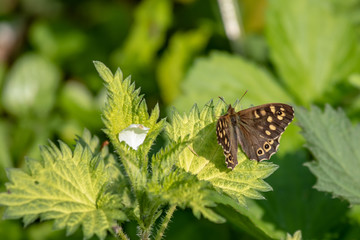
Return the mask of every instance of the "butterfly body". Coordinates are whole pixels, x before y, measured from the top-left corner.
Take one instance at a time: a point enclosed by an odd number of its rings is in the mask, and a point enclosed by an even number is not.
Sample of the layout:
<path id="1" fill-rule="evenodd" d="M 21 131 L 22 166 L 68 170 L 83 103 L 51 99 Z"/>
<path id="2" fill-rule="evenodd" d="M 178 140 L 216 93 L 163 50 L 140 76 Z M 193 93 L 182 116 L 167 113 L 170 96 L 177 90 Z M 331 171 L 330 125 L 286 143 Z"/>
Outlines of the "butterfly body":
<path id="1" fill-rule="evenodd" d="M 281 135 L 294 118 L 294 113 L 293 108 L 289 105 L 281 103 L 270 103 L 246 109 L 238 112 L 230 105 L 229 106 L 226 114 L 220 117 L 218 120 L 216 128 L 218 143 L 223 147 L 226 163 L 228 167 L 233 169 L 238 163 L 237 158 L 237 151 L 238 145 L 241 145 L 242 150 L 249 158 L 257 161 L 268 160 L 271 156 L 277 152 Z"/>

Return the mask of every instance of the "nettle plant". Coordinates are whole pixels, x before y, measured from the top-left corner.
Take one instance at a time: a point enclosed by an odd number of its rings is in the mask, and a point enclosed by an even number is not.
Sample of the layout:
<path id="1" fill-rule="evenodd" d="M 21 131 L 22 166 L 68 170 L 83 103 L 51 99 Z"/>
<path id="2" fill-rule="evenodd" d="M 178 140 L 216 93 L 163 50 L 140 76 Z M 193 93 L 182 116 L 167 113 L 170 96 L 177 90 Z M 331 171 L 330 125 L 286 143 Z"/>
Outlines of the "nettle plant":
<path id="1" fill-rule="evenodd" d="M 263 179 L 272 174 L 279 167 L 271 162 L 263 162 L 249 161 L 241 151 L 238 152 L 238 164 L 232 171 L 226 167 L 222 147 L 217 143 L 215 129 L 217 118 L 226 111 L 226 104 L 220 101 L 215 106 L 211 101 L 200 111 L 195 104 L 188 115 L 181 115 L 174 110 L 170 115 L 170 123 L 163 119 L 159 120 L 159 108 L 157 104 L 149 116 L 146 103 L 129 77 L 124 80 L 120 68 L 114 74 L 102 63 L 94 62 L 96 68 L 105 83 L 108 92 L 103 114 L 104 130 L 116 152 L 111 153 L 106 145 L 102 145 L 97 137 L 86 130 L 77 138 L 74 150 L 60 140 L 58 145 L 52 142 L 40 148 L 42 159 L 26 158 L 26 170 L 14 169 L 7 169 L 9 181 L 6 185 L 7 191 L 0 194 L 0 204 L 5 206 L 4 219 L 15 219 L 22 218 L 26 226 L 37 220 L 54 220 L 54 229 L 66 229 L 68 235 L 74 233 L 81 225 L 85 240 L 95 235 L 104 240 L 108 232 L 120 239 L 129 239 L 120 225 L 127 221 L 136 221 L 138 228 L 138 234 L 141 239 L 162 239 L 172 215 L 177 208 L 191 208 L 194 215 L 198 218 L 202 216 L 216 223 L 222 223 L 226 220 L 213 210 L 218 203 L 234 206 L 246 206 L 246 199 L 264 199 L 259 192 L 273 190 Z M 150 156 L 150 149 L 157 137 L 163 130 L 167 139 L 167 145 L 156 153 Z"/>

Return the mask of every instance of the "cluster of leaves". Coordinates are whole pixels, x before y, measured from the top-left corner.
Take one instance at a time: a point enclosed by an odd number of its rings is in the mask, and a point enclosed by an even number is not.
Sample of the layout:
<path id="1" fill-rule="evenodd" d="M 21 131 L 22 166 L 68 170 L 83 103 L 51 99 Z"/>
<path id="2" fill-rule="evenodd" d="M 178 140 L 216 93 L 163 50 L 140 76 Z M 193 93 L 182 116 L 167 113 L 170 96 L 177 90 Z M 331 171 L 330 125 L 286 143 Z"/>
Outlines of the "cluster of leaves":
<path id="1" fill-rule="evenodd" d="M 101 130 L 103 126 L 100 116 L 106 94 L 91 61 L 99 58 L 111 66 L 121 66 L 123 70 L 135 76 L 144 93 L 146 93 L 149 106 L 154 106 L 156 102 L 160 102 L 160 108 L 166 106 L 175 97 L 180 94 L 179 89 L 180 82 L 193 58 L 205 49 L 213 31 L 213 25 L 217 22 L 216 13 L 207 2 L 155 0 L 135 1 L 56 1 L 29 0 L 19 1 L 5 0 L 0 2 L 0 41 L 2 46 L 0 50 L 0 189 L 4 192 L 7 179 L 5 168 L 26 168 L 25 155 L 38 159 L 42 158 L 38 146 L 46 143 L 47 139 L 60 139 L 69 145 L 74 145 L 74 135 L 80 135 L 84 126 L 102 140 L 106 137 Z M 23 230 L 20 221 L 0 221 L 0 234 L 8 239 L 49 237 L 52 233 L 50 224 L 42 223 Z M 184 12 L 192 26 L 176 19 L 183 19 Z M 162 139 L 151 149 L 155 151 L 160 148 Z M 65 232 L 58 232 L 51 237 L 61 237 Z M 202 14 L 192 14 L 193 10 Z M 169 75 L 173 81 L 168 81 Z M 169 82 L 176 83 L 168 86 Z"/>
<path id="2" fill-rule="evenodd" d="M 42 160 L 27 158 L 27 171 L 16 169 L 8 169 L 8 177 L 10 181 L 7 185 L 7 192 L 1 193 L 0 200 L 1 204 L 7 206 L 3 217 L 13 219 L 23 217 L 25 227 L 37 219 L 45 220 L 54 219 L 54 229 L 67 228 L 67 234 L 72 234 L 79 226 L 83 226 L 84 238 L 89 238 L 95 233 L 102 239 L 106 236 L 106 232 L 115 224 L 114 220 L 125 221 L 126 215 L 120 210 L 123 206 L 123 191 L 112 191 L 109 183 L 115 181 L 119 171 L 115 167 L 113 157 L 106 148 L 99 150 L 99 139 L 91 136 L 89 131 L 84 131 L 83 136 L 79 138 L 73 152 L 65 143 L 60 141 L 58 148 L 54 143 L 50 142 L 49 146 L 42 146 L 41 151 Z"/>
<path id="3" fill-rule="evenodd" d="M 106 96 L 90 63 L 94 59 L 104 59 L 113 66 L 121 66 L 126 74 L 131 73 L 146 95 L 150 107 L 160 100 L 160 107 L 174 104 L 179 112 L 187 111 L 195 102 L 204 107 L 201 111 L 195 106 L 188 115 L 169 111 L 171 122 L 157 121 L 159 110 L 157 105 L 149 117 L 144 101 L 137 97 L 137 91 L 119 97 L 118 93 L 134 90 L 134 86 L 128 83 L 128 89 L 109 85 L 108 80 L 116 77 L 107 70 L 101 71 L 114 103 L 109 102 L 104 115 L 106 132 L 116 151 L 116 157 L 91 144 L 91 158 L 72 160 L 89 164 L 89 172 L 95 172 L 110 181 L 94 180 L 98 187 L 88 196 L 83 209 L 97 209 L 93 214 L 104 213 L 107 219 L 99 223 L 105 228 L 87 231 L 89 225 L 83 225 L 85 237 L 96 234 L 102 238 L 106 231 L 121 233 L 115 221 L 135 220 L 143 232 L 160 226 L 157 237 L 161 235 L 175 207 L 190 207 L 196 216 L 202 215 L 215 222 L 229 221 L 231 225 L 217 225 L 192 218 L 189 212 L 179 212 L 167 234 L 169 239 L 202 238 L 233 238 L 237 235 L 249 235 L 258 239 L 283 239 L 287 232 L 298 238 L 302 235 L 304 239 L 354 238 L 360 234 L 358 175 L 359 154 L 356 146 L 359 127 L 352 127 L 345 114 L 354 122 L 360 120 L 360 98 L 358 24 L 359 4 L 352 0 L 310 0 L 294 1 L 280 0 L 270 1 L 260 18 L 259 9 L 265 8 L 263 1 L 241 1 L 246 36 L 243 47 L 246 57 L 228 54 L 228 46 L 219 30 L 219 20 L 215 6 L 204 0 L 188 1 L 146 0 L 139 3 L 124 1 L 119 2 L 85 1 L 70 3 L 55 1 L 19 1 L 14 4 L 0 0 L 0 14 L 5 16 L 19 39 L 5 50 L 13 52 L 5 63 L 0 60 L 0 86 L 1 90 L 0 115 L 0 181 L 7 182 L 4 168 L 24 166 L 26 174 L 18 170 L 9 170 L 7 174 L 30 179 L 26 185 L 40 192 L 25 191 L 17 194 L 40 194 L 45 198 L 42 188 L 51 189 L 52 185 L 33 179 L 36 175 L 49 177 L 52 164 L 62 151 L 69 152 L 63 143 L 42 148 L 40 157 L 37 148 L 49 138 L 59 137 L 69 144 L 76 133 L 85 126 L 93 133 L 101 134 L 100 109 Z M 216 118 L 223 113 L 223 103 L 214 104 L 208 100 L 221 94 L 230 104 L 245 91 L 249 91 L 238 109 L 268 102 L 284 102 L 308 107 L 312 104 L 340 106 L 345 110 L 335 110 L 328 106 L 322 111 L 315 106 L 309 111 L 297 107 L 295 113 L 304 136 L 299 135 L 300 128 L 292 123 L 283 135 L 279 153 L 271 158 L 280 168 L 266 179 L 269 185 L 262 180 L 276 170 L 276 165 L 269 163 L 257 165 L 249 161 L 239 152 L 240 163 L 237 170 L 230 172 L 224 167 L 223 157 L 212 130 Z M 50 223 L 33 224 L 23 232 L 18 221 L 1 221 L 0 234 L 12 239 L 36 237 L 38 233 L 50 232 Z M 143 145 L 136 151 L 119 142 L 116 135 L 132 123 L 141 123 L 150 129 Z M 60 211 L 69 217 L 69 212 L 57 204 L 49 203 L 60 210 L 54 213 L 40 200 L 41 210 L 30 212 L 24 211 L 26 225 L 38 217 L 44 219 L 61 219 Z M 84 193 L 81 181 L 57 184 L 63 188 L 50 190 L 56 195 L 61 191 L 79 194 Z M 77 141 L 72 156 L 82 146 L 84 152 L 90 152 L 84 147 L 97 138 L 85 132 Z M 98 224 L 84 217 L 67 226 L 69 234 L 85 221 Z M 162 139 L 154 142 L 162 128 L 168 145 L 159 151 Z M 198 53 L 216 48 L 216 52 L 192 62 Z M 23 25 L 21 21 L 11 21 L 22 14 L 15 11 L 23 11 L 30 21 Z M 8 218 L 20 218 L 22 214 L 12 212 L 18 205 L 5 213 Z M 107 170 L 102 175 L 95 168 L 101 161 Z M 101 206 L 109 201 L 113 203 L 110 210 Z M 55 228 L 64 228 L 59 220 L 55 222 Z M 19 184 L 16 176 L 8 186 Z M 264 195 L 267 201 L 253 201 L 248 198 L 261 199 Z M 86 177 L 86 170 L 73 176 Z M 305 141 L 311 154 L 302 148 Z M 35 158 L 23 161 L 25 154 Z M 155 205 L 142 205 L 150 199 Z M 18 47 L 32 52 L 20 53 Z M 124 223 L 125 231 L 133 225 Z M 343 200 L 332 199 L 329 193 Z M 273 192 L 258 193 L 273 188 Z M 52 158 L 45 153 L 54 152 Z M 14 201 L 14 205 L 26 203 Z M 76 197 L 74 206 L 79 207 Z M 59 181 L 56 175 L 50 178 Z"/>
<path id="4" fill-rule="evenodd" d="M 163 119 L 158 122 L 159 110 L 156 106 L 149 117 L 144 101 L 128 78 L 124 80 L 120 69 L 114 74 L 100 62 L 94 63 L 108 90 L 108 96 L 103 118 L 107 133 L 120 159 L 121 165 L 106 147 L 102 148 L 97 137 L 92 137 L 87 129 L 78 139 L 73 151 L 64 143 L 60 141 L 58 148 L 53 142 L 41 148 L 41 160 L 27 158 L 27 171 L 8 169 L 7 192 L 0 194 L 0 204 L 7 206 L 4 217 L 12 219 L 22 217 L 26 226 L 40 218 L 44 220 L 54 219 L 54 229 L 67 228 L 67 234 L 73 234 L 78 227 L 82 226 L 85 239 L 95 234 L 104 240 L 107 230 L 126 239 L 126 235 L 116 226 L 126 220 L 135 220 L 139 226 L 139 233 L 143 239 L 148 238 L 156 221 L 162 213 L 165 206 L 170 205 L 156 238 L 161 239 L 172 214 L 176 207 L 190 207 L 196 217 L 203 216 L 214 222 L 224 222 L 225 218 L 210 209 L 218 204 L 229 205 L 245 216 L 241 208 L 246 205 L 246 198 L 259 199 L 264 197 L 257 191 L 268 191 L 272 188 L 262 180 L 276 170 L 277 166 L 269 162 L 257 163 L 249 160 L 240 152 L 239 165 L 232 171 L 225 167 L 221 148 L 217 145 L 214 133 L 216 118 L 227 107 L 220 101 L 215 107 L 211 101 L 200 112 L 195 104 L 189 115 L 180 116 L 174 109 L 171 123 L 166 123 Z M 344 197 L 354 204 L 359 204 L 359 195 L 357 174 L 359 161 L 356 145 L 360 129 L 353 129 L 343 112 L 336 112 L 327 106 L 324 114 L 316 108 L 309 112 L 297 107 L 298 118 L 309 147 L 319 162 L 308 164 L 309 168 L 320 178 L 316 186 L 319 190 L 332 192 L 337 196 Z M 123 129 L 134 123 L 139 123 L 150 129 L 143 144 L 136 151 L 116 137 Z M 149 149 L 164 126 L 169 142 L 167 146 L 152 156 L 149 163 Z M 261 231 L 254 236 L 279 236 L 275 232 L 268 234 Z M 262 222 L 257 226 L 246 226 L 245 229 L 256 228 L 259 232 Z M 301 233 L 297 232 L 294 237 L 301 240 Z M 254 222 L 255 216 L 249 216 L 250 221 Z M 226 217 L 226 211 L 219 209 Z M 330 133 L 328 129 L 337 129 Z M 340 162 L 341 157 L 347 161 Z M 288 234 L 287 239 L 293 239 Z"/>
<path id="5" fill-rule="evenodd" d="M 358 74 L 360 70 L 358 32 L 353 21 L 358 14 L 352 1 L 287 1 L 277 0 L 269 3 L 265 25 L 266 33 L 264 41 L 270 53 L 269 60 L 273 68 L 267 69 L 262 65 L 244 58 L 219 51 L 211 53 L 210 56 L 198 59 L 190 69 L 182 85 L 184 93 L 173 104 L 182 111 L 193 101 L 203 104 L 211 97 L 221 94 L 230 102 L 242 95 L 245 90 L 249 90 L 242 103 L 243 107 L 271 102 L 283 102 L 294 103 L 308 107 L 314 103 L 323 106 L 327 103 L 337 106 L 342 106 L 353 121 L 359 120 L 359 81 Z M 346 203 L 357 204 L 358 173 L 359 155 L 356 148 L 358 130 L 350 125 L 344 114 L 334 114 L 330 107 L 326 107 L 325 114 L 315 106 L 310 112 L 296 107 L 295 113 L 296 119 L 303 130 L 306 143 L 313 155 L 308 154 L 301 148 L 305 140 L 297 133 L 301 130 L 295 125 L 290 125 L 284 135 L 280 148 L 280 152 L 271 159 L 280 165 L 279 170 L 269 177 L 268 181 L 275 190 L 265 194 L 267 202 L 257 202 L 251 206 L 250 212 L 264 214 L 261 218 L 279 229 L 292 233 L 301 228 L 303 239 L 317 238 L 322 239 L 329 237 L 346 239 L 358 234 L 358 211 L 356 206 L 348 210 Z M 221 206 L 221 214 L 240 228 L 244 228 L 240 215 L 237 219 L 231 214 L 231 210 Z M 334 194 L 347 201 L 334 200 L 327 194 L 311 189 L 316 180 L 311 172 L 317 177 L 316 189 Z M 318 161 L 304 164 L 309 170 L 303 164 L 314 159 Z M 335 36 L 328 42 L 329 35 Z M 326 212 L 331 207 L 332 213 Z M 320 210 L 313 213 L 312 209 Z M 263 226 L 264 222 L 256 225 Z"/>
<path id="6" fill-rule="evenodd" d="M 149 117 L 145 102 L 128 78 L 124 80 L 120 69 L 114 74 L 100 62 L 95 62 L 95 66 L 106 84 L 108 96 L 103 116 L 107 134 L 120 158 L 121 166 L 114 160 L 114 156 L 108 153 L 107 148 L 100 149 L 99 140 L 87 131 L 78 139 L 73 153 L 67 145 L 61 142 L 59 149 L 53 142 L 41 149 L 42 160 L 27 159 L 27 172 L 16 169 L 8 169 L 9 181 L 6 192 L 0 194 L 0 204 L 7 206 L 4 216 L 9 219 L 23 217 L 26 226 L 40 217 L 42 220 L 55 219 L 54 228 L 66 228 L 69 235 L 81 225 L 86 239 L 95 234 L 102 239 L 106 237 L 106 230 L 113 231 L 117 223 L 128 219 L 137 221 L 139 228 L 139 233 L 143 240 L 150 236 L 154 224 L 161 214 L 165 206 L 169 205 L 168 213 L 172 213 L 176 207 L 190 207 L 197 218 L 202 215 L 212 221 L 219 223 L 226 220 L 209 208 L 221 203 L 246 206 L 245 197 L 256 199 L 263 198 L 258 191 L 268 191 L 272 188 L 262 180 L 276 170 L 277 166 L 271 163 L 258 163 L 246 160 L 244 154 L 233 172 L 224 165 L 222 150 L 215 140 L 215 116 L 225 108 L 225 104 L 219 104 L 215 107 L 210 103 L 200 113 L 195 105 L 188 117 L 174 113 L 171 125 L 165 123 L 164 119 L 157 122 L 160 109 L 156 106 Z M 150 129 L 143 143 L 135 150 L 127 145 L 125 141 L 120 142 L 117 137 L 120 132 L 133 123 L 142 124 Z M 149 159 L 150 148 L 165 124 L 165 131 L 169 141 L 168 145 Z M 164 218 L 163 226 L 155 238 L 160 239 L 171 216 Z M 126 238 L 123 232 L 119 235 Z"/>

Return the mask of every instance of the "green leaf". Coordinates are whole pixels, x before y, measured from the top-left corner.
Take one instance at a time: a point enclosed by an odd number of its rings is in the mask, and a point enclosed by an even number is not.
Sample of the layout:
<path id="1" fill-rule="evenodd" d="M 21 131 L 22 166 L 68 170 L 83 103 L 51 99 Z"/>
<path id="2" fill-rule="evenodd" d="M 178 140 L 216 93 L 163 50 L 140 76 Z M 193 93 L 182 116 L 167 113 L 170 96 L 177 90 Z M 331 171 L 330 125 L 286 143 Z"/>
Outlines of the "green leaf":
<path id="1" fill-rule="evenodd" d="M 62 21 L 58 19 L 58 21 L 54 21 L 54 19 L 51 21 L 39 18 L 42 20 L 37 20 L 32 23 L 29 32 L 29 39 L 30 41 L 37 51 L 41 53 L 41 55 L 46 56 L 51 59 L 58 61 L 65 62 L 84 52 L 88 45 L 88 37 L 85 32 L 80 29 L 76 29 L 75 25 L 68 24 L 68 21 Z"/>
<path id="2" fill-rule="evenodd" d="M 313 106 L 310 112 L 302 108 L 297 108 L 298 112 L 298 120 L 303 132 L 302 134 L 306 140 L 306 146 L 312 153 L 317 161 L 305 164 L 318 179 L 315 186 L 318 190 L 330 192 L 335 196 L 345 198 L 352 204 L 360 204 L 360 149 L 358 144 L 360 141 L 360 125 L 353 126 L 345 114 L 341 109 L 335 110 L 327 104 L 323 113 L 318 107 Z"/>
<path id="3" fill-rule="evenodd" d="M 351 224 L 352 229 L 346 234 L 349 235 L 345 237 L 348 237 L 343 239 L 356 239 L 358 235 L 359 237 L 360 231 L 360 227 L 359 229 L 360 223 L 360 205 L 354 205 L 356 206 L 352 206 L 348 212 L 348 216 L 350 219 L 351 220 L 349 225 Z"/>
<path id="4" fill-rule="evenodd" d="M 217 214 L 212 210 L 208 207 L 214 207 L 215 203 L 212 199 L 213 192 L 210 185 L 204 181 L 199 181 L 196 176 L 185 171 L 181 169 L 171 170 L 168 175 L 164 176 L 160 181 L 156 182 L 155 181 L 148 185 L 148 189 L 152 195 L 156 196 L 161 199 L 164 203 L 168 203 L 182 207 L 182 208 L 189 207 L 192 209 L 194 215 L 198 218 L 202 215 L 209 220 L 217 223 L 221 223 L 226 222 L 224 218 Z"/>
<path id="5" fill-rule="evenodd" d="M 183 140 L 179 139 L 178 141 L 174 141 L 170 143 L 164 148 L 154 155 L 153 155 L 151 163 L 152 165 L 151 169 L 152 171 L 152 181 L 158 181 L 165 176 L 170 175 L 173 170 L 173 168 L 178 160 L 178 157 L 181 151 L 189 144 L 187 140 L 189 139 L 187 137 Z"/>
<path id="6" fill-rule="evenodd" d="M 54 105 L 56 94 L 55 94 L 60 78 L 60 73 L 56 67 L 48 60 L 36 54 L 26 54 L 19 58 L 11 69 L 7 76 L 2 96 L 2 102 L 7 111 L 18 116 L 35 115 L 43 117 L 47 115 Z"/>
<path id="7" fill-rule="evenodd" d="M 225 98 L 227 102 L 233 102 L 242 96 L 247 89 L 248 92 L 241 102 L 241 106 L 246 106 L 262 104 L 269 102 L 280 102 L 291 103 L 292 99 L 270 73 L 263 68 L 241 57 L 222 52 L 213 52 L 209 57 L 198 59 L 190 70 L 182 85 L 183 94 L 175 101 L 174 106 L 181 112 L 185 111 L 196 102 L 200 105 L 205 104 L 209 99 L 221 96 Z"/>
<path id="8" fill-rule="evenodd" d="M 262 207 L 264 213 L 261 219 L 266 222 L 273 225 L 275 228 L 284 232 L 283 238 L 286 232 L 293 233 L 298 230 L 301 230 L 304 239 L 326 239 L 326 236 L 335 234 L 342 224 L 338 219 L 344 219 L 349 208 L 347 202 L 332 198 L 330 195 L 312 188 L 316 180 L 309 170 L 304 164 L 308 159 L 308 153 L 304 150 L 289 154 L 280 157 L 277 154 L 271 159 L 279 165 L 279 169 L 267 179 L 268 183 L 273 187 L 274 191 L 264 193 L 267 201 L 257 201 L 256 203 Z"/>
<path id="9" fill-rule="evenodd" d="M 325 91 L 333 87 L 336 82 L 344 79 L 353 72 L 359 69 L 359 51 L 357 35 L 346 14 L 340 14 L 336 13 L 330 1 L 319 0 L 319 1 L 306 0 L 298 1 L 277 0 L 270 2 L 266 26 L 268 43 L 271 51 L 271 57 L 286 86 L 297 101 L 303 103 L 309 103 L 320 98 Z"/>
<path id="10" fill-rule="evenodd" d="M 189 146 L 188 136 L 185 136 L 184 139 L 179 138 L 177 141 L 170 142 L 166 148 L 161 150 L 152 159 L 152 178 L 146 189 L 150 192 L 152 201 L 156 198 L 164 204 L 168 204 L 182 207 L 183 208 L 188 207 L 192 208 L 194 214 L 198 219 L 202 215 L 211 221 L 221 223 L 225 221 L 224 219 L 209 208 L 215 206 L 212 196 L 214 194 L 210 185 L 204 181 L 200 181 L 196 176 L 175 167 L 180 155 L 185 147 Z"/>
<path id="11" fill-rule="evenodd" d="M 119 68 L 114 75 L 111 72 L 103 63 L 95 61 L 94 63 L 97 70 L 105 82 L 108 93 L 105 107 L 103 111 L 103 121 L 106 127 L 105 131 L 121 158 L 121 160 L 132 182 L 139 182 L 138 188 L 144 188 L 146 179 L 148 163 L 148 154 L 153 143 L 160 132 L 163 128 L 164 124 L 164 118 L 158 122 L 159 114 L 159 107 L 157 104 L 150 115 L 148 114 L 148 110 L 145 102 L 141 95 L 139 97 L 140 89 L 135 89 L 135 84 L 131 82 L 130 76 L 124 80 L 121 70 Z M 132 149 L 124 142 L 119 142 L 119 135 L 123 130 L 128 128 L 131 124 L 140 124 L 149 129 L 143 144 L 141 144 L 137 150 Z"/>
<path id="12" fill-rule="evenodd" d="M 59 100 L 59 104 L 62 110 L 67 114 L 69 119 L 79 121 L 83 125 L 90 129 L 99 129 L 102 125 L 101 119 L 98 117 L 101 113 L 100 109 L 103 105 L 97 104 L 95 97 L 93 97 L 89 89 L 88 89 L 83 85 L 78 82 L 72 81 L 67 81 L 63 86 L 60 93 Z"/>
<path id="13" fill-rule="evenodd" d="M 139 150 L 141 154 L 140 157 L 145 157 L 150 149 L 150 148 L 156 137 L 162 129 L 164 124 L 164 120 L 157 122 L 159 115 L 159 107 L 157 104 L 149 117 L 147 106 L 141 95 L 139 97 L 140 88 L 135 90 L 135 84 L 131 82 L 130 76 L 124 80 L 120 69 L 117 70 L 114 76 L 108 68 L 100 62 L 94 62 L 96 69 L 105 82 L 108 93 L 107 101 L 105 106 L 103 120 L 106 127 L 105 131 L 114 145 L 118 150 L 123 149 L 120 145 L 118 138 L 118 134 L 123 130 L 133 124 L 141 124 L 150 129 L 145 140 L 143 145 L 140 146 Z"/>
<path id="14" fill-rule="evenodd" d="M 24 235 L 25 232 L 22 226 L 18 222 L 14 221 L 1 221 L 0 228 L 0 237 L 1 235 L 3 239 L 12 240 L 20 240 L 25 238 Z"/>
<path id="15" fill-rule="evenodd" d="M 258 191 L 269 191 L 273 189 L 263 179 L 267 177 L 277 169 L 276 165 L 270 162 L 258 162 L 248 160 L 242 152 L 238 154 L 238 164 L 234 170 L 229 170 L 226 166 L 222 148 L 217 143 L 215 131 L 216 117 L 222 114 L 226 107 L 221 100 L 215 107 L 210 101 L 200 113 L 196 105 L 192 109 L 189 115 L 180 116 L 177 112 L 174 111 L 172 122 L 166 126 L 166 132 L 169 138 L 173 140 L 189 136 L 192 141 L 190 147 L 181 152 L 177 165 L 178 167 L 183 169 L 187 172 L 194 174 L 200 180 L 209 182 L 218 192 L 227 194 L 238 201 L 241 205 L 246 206 L 246 198 L 259 199 L 263 199 L 263 196 Z"/>
<path id="16" fill-rule="evenodd" d="M 0 91 L 2 91 L 3 83 L 5 79 L 5 75 L 7 71 L 7 64 L 5 62 L 1 62 L 3 63 L 0 63 Z M 0 110 L 2 110 L 2 106 L 0 104 Z"/>
<path id="17" fill-rule="evenodd" d="M 157 71 L 157 78 L 161 96 L 164 102 L 168 104 L 173 102 L 174 99 L 181 93 L 180 86 L 181 82 L 183 79 L 189 64 L 197 53 L 203 50 L 210 37 L 211 29 L 208 24 L 203 24 L 197 29 L 186 32 L 178 32 L 174 34 L 169 43 L 169 47 L 165 51 L 158 64 Z"/>
<path id="18" fill-rule="evenodd" d="M 300 230 L 297 230 L 293 235 L 292 237 L 289 233 L 288 233 L 286 237 L 286 240 L 302 240 L 302 235 Z"/>
<path id="19" fill-rule="evenodd" d="M 10 136 L 9 125 L 7 122 L 1 120 L 0 123 L 0 172 L 1 170 L 0 176 L 0 180 L 5 180 L 6 178 L 5 173 L 5 169 L 11 167 L 13 167 L 13 164 L 11 160 L 10 150 L 9 143 Z"/>
<path id="20" fill-rule="evenodd" d="M 101 239 L 106 238 L 106 231 L 111 231 L 112 226 L 118 221 L 125 221 L 126 217 L 122 210 L 121 197 L 121 190 L 116 193 L 110 192 L 108 181 L 114 180 L 113 171 L 105 165 L 105 156 L 99 151 L 99 141 L 97 137 L 92 137 L 88 131 L 84 131 L 83 137 L 77 141 L 74 152 L 63 142 L 59 141 L 60 149 L 51 141 L 49 146 L 41 147 L 42 160 L 27 159 L 27 172 L 17 169 L 9 169 L 7 173 L 10 181 L 6 186 L 8 191 L 0 194 L 0 204 L 6 206 L 4 217 L 10 219 L 22 218 L 26 226 L 40 217 L 43 220 L 54 219 L 54 229 L 67 228 L 67 234 L 72 234 L 81 225 L 83 229 L 84 238 L 88 239 L 95 234 Z"/>
<path id="21" fill-rule="evenodd" d="M 134 17 L 134 24 L 132 25 L 131 30 L 123 46 L 112 55 L 112 60 L 117 66 L 121 66 L 129 72 L 133 73 L 138 71 L 143 68 L 149 68 L 153 63 L 158 51 L 165 41 L 166 33 L 170 25 L 172 16 L 171 14 L 172 3 L 166 0 L 145 0 L 140 3 L 135 12 Z"/>
<path id="22" fill-rule="evenodd" d="M 274 224 L 263 219 L 264 217 L 264 211 L 256 202 L 258 201 L 253 201 L 249 200 L 251 201 L 247 201 L 247 206 L 242 208 L 242 206 L 220 201 L 222 204 L 216 207 L 216 212 L 225 217 L 227 221 L 237 228 L 243 230 L 256 239 L 282 239 L 285 233 L 275 228 Z"/>

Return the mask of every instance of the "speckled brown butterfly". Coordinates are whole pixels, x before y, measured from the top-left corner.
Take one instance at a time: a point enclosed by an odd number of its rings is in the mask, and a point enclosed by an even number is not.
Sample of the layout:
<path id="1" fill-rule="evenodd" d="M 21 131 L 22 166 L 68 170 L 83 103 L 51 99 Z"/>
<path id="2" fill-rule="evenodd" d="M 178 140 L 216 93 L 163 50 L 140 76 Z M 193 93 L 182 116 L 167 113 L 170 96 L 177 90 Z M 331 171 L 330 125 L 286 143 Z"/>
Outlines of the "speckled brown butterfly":
<path id="1" fill-rule="evenodd" d="M 294 113 L 293 108 L 289 105 L 281 103 L 269 103 L 236 112 L 234 108 L 230 105 L 228 107 L 227 113 L 219 118 L 216 127 L 216 131 L 218 143 L 222 146 L 224 153 L 227 167 L 233 169 L 238 164 L 237 157 L 238 144 L 240 144 L 243 151 L 249 158 L 257 161 L 268 160 L 271 156 L 277 152 L 281 136 L 294 117 Z"/>

